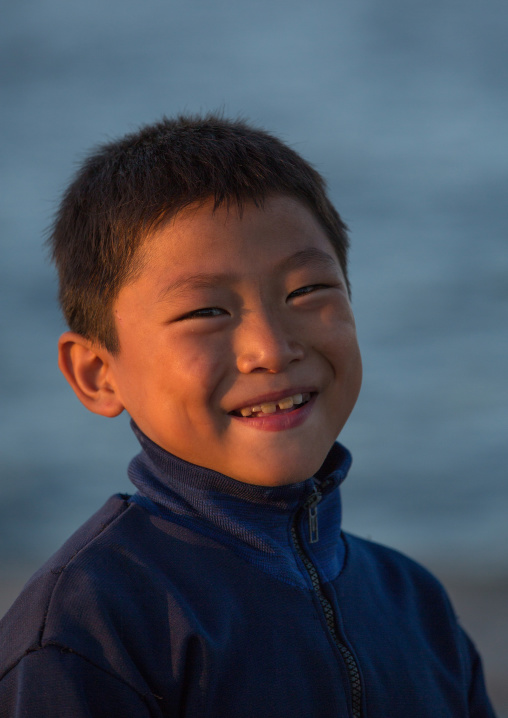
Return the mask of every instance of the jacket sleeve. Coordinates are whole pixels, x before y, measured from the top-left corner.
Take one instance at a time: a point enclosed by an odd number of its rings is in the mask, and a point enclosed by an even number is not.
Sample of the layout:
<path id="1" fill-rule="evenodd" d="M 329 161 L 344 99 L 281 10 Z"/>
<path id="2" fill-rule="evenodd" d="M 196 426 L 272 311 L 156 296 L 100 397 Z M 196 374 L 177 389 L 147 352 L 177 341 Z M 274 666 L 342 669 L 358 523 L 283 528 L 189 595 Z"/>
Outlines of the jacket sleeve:
<path id="1" fill-rule="evenodd" d="M 469 713 L 469 718 L 496 718 L 493 708 L 487 695 L 481 659 L 473 643 L 467 634 L 459 626 L 466 649 L 467 661 L 467 669 L 470 676 L 468 699 Z"/>
<path id="2" fill-rule="evenodd" d="M 26 654 L 4 677 L 0 683 L 0 718 L 85 718 L 110 718 L 115 715 L 124 718 L 158 718 L 162 715 L 154 706 L 155 700 L 147 699 L 125 683 L 73 652 L 54 646 L 49 646 Z"/>

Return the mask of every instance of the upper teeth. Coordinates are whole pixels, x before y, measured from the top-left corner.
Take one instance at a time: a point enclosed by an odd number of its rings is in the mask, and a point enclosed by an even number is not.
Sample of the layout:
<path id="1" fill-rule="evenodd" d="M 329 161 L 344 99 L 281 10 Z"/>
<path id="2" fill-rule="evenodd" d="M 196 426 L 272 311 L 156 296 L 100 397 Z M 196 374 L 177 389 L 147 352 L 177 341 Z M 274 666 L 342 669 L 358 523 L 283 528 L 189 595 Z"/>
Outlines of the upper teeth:
<path id="1" fill-rule="evenodd" d="M 295 405 L 301 404 L 305 401 L 309 400 L 311 394 L 303 394 L 299 393 L 294 395 L 286 397 L 276 402 L 267 402 L 252 406 L 240 409 L 240 414 L 244 417 L 250 416 L 254 413 L 260 412 L 264 414 L 268 414 L 275 413 L 278 408 L 282 410 L 291 408 Z"/>

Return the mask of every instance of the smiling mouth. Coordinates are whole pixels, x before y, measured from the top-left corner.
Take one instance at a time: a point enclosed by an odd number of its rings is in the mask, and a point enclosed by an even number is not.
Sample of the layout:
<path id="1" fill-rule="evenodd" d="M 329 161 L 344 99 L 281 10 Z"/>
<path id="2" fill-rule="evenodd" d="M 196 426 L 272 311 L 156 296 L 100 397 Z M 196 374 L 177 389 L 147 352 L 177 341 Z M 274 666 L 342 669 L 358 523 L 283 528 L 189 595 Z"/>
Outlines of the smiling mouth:
<path id="1" fill-rule="evenodd" d="M 311 398 L 311 393 L 299 393 L 285 397 L 275 402 L 265 402 L 251 406 L 247 406 L 231 412 L 231 415 L 242 417 L 256 417 L 265 415 L 285 413 L 290 411 L 307 403 Z"/>

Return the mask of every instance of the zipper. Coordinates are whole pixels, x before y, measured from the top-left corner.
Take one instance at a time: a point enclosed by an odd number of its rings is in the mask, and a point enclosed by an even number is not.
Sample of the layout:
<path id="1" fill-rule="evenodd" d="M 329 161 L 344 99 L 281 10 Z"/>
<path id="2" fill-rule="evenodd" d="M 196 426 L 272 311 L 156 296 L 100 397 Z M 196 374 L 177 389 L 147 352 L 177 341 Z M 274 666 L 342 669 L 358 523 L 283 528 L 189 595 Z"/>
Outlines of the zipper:
<path id="1" fill-rule="evenodd" d="M 318 573 L 314 565 L 303 549 L 298 533 L 297 525 L 304 511 L 308 510 L 309 532 L 309 543 L 315 543 L 319 541 L 318 520 L 318 505 L 322 498 L 323 494 L 315 485 L 313 491 L 296 514 L 291 525 L 291 534 L 296 551 L 309 575 L 313 589 L 321 605 L 327 625 L 334 642 L 343 658 L 348 674 L 351 694 L 353 718 L 361 718 L 362 689 L 359 670 L 353 654 L 340 640 L 337 633 L 335 619 L 332 606 L 323 593 Z"/>
<path id="2" fill-rule="evenodd" d="M 317 507 L 322 498 L 322 493 L 314 485 L 313 492 L 305 502 L 302 508 L 308 510 L 309 536 L 309 543 L 313 544 L 319 541 L 318 511 Z"/>

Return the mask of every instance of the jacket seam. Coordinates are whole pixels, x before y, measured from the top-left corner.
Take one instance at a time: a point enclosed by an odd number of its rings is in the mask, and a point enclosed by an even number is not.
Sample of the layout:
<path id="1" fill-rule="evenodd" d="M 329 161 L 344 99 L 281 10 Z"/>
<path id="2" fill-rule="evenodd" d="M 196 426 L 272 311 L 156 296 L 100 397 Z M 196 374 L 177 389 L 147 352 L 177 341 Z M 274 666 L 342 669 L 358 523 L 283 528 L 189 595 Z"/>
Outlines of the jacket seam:
<path id="1" fill-rule="evenodd" d="M 52 648 L 59 649 L 64 652 L 75 655 L 101 672 L 107 675 L 126 686 L 140 697 L 147 706 L 147 709 L 151 712 L 148 703 L 149 697 L 138 690 L 126 680 L 120 676 L 98 665 L 88 657 L 80 653 L 74 649 L 66 645 L 55 641 L 52 641 L 34 648 L 30 648 L 2 675 L 1 680 L 7 677 L 9 673 L 15 669 L 23 660 L 31 654 L 40 652 Z M 162 697 L 151 694 L 155 698 L 159 699 Z"/>
<path id="2" fill-rule="evenodd" d="M 43 645 L 43 638 L 54 593 L 64 572 L 81 553 L 84 550 L 89 546 L 111 526 L 124 515 L 131 505 L 127 501 L 123 495 L 123 500 L 121 510 L 112 517 L 110 521 L 101 525 L 100 530 L 89 540 L 80 547 L 69 559 L 65 564 L 51 569 L 51 574 L 57 574 L 58 576 L 50 592 L 38 636 L 38 644 L 42 649 Z"/>

